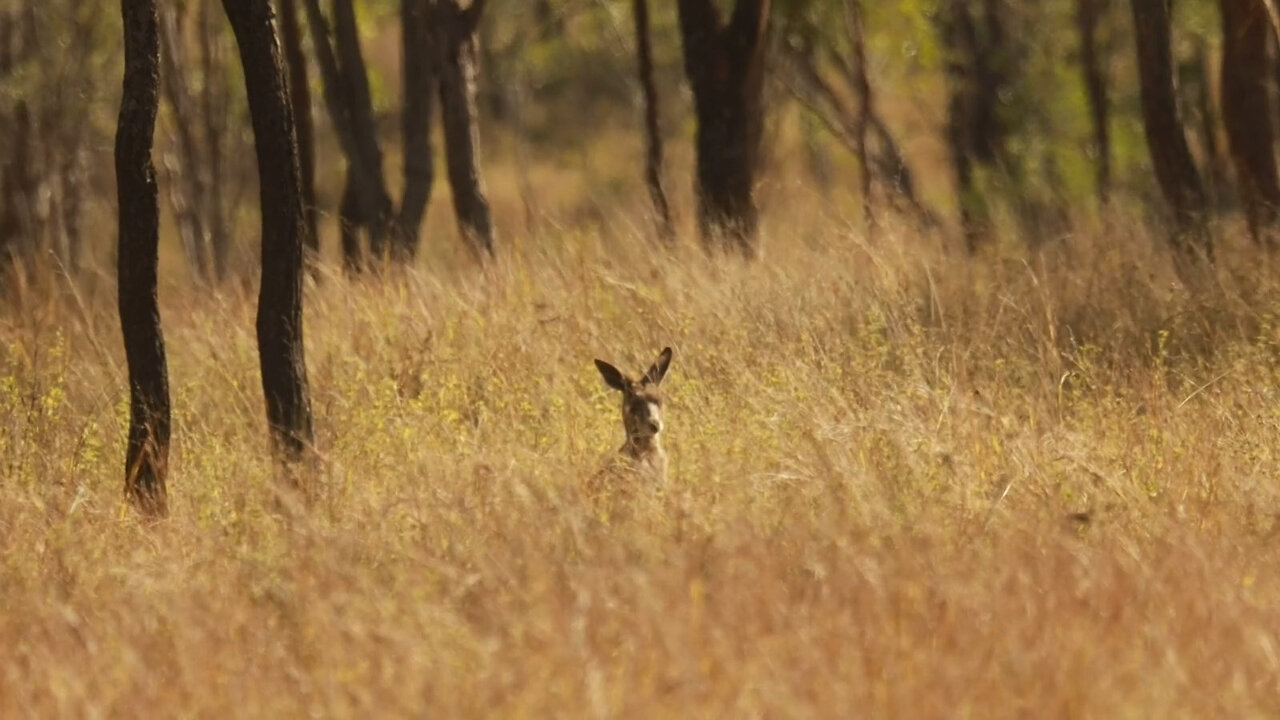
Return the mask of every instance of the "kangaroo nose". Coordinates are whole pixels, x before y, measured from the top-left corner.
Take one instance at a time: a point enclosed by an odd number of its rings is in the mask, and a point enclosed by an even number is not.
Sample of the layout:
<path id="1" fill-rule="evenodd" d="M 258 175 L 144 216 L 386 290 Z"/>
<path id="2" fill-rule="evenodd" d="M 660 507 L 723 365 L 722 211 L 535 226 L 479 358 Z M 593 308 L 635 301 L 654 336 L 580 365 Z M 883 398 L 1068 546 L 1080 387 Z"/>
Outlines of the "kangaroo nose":
<path id="1" fill-rule="evenodd" d="M 654 434 L 658 434 L 661 430 L 661 423 L 656 420 L 649 420 L 648 424 L 650 431 Z"/>

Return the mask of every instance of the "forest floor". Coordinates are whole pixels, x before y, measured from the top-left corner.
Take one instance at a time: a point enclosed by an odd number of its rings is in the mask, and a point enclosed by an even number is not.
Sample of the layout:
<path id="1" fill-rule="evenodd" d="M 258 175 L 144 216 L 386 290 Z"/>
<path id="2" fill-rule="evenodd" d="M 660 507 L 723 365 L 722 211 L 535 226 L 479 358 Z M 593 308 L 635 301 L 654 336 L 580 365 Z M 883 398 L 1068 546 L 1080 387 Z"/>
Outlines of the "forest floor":
<path id="1" fill-rule="evenodd" d="M 874 243 L 824 217 L 770 222 L 762 261 L 711 260 L 690 245 L 659 252 L 625 228 L 584 233 L 550 231 L 509 244 L 500 260 L 483 269 L 425 258 L 420 269 L 386 280 L 346 279 L 332 269 L 308 292 L 305 330 L 319 454 L 306 502 L 276 489 L 257 371 L 253 288 L 232 284 L 214 293 L 171 278 L 160 288 L 175 414 L 170 518 L 146 525 L 121 498 L 127 395 L 113 289 L 106 275 L 5 312 L 0 334 L 0 717 L 27 717 L 1127 717 L 1275 717 L 1280 706 L 1280 280 L 1241 240 L 1224 250 L 1219 269 L 1186 287 L 1142 224 L 1120 218 L 1037 248 L 995 247 L 972 260 L 907 230 L 888 229 Z M 665 384 L 669 483 L 593 498 L 583 488 L 623 439 L 616 400 L 591 363 L 597 356 L 638 371 L 666 344 L 676 350 Z"/>

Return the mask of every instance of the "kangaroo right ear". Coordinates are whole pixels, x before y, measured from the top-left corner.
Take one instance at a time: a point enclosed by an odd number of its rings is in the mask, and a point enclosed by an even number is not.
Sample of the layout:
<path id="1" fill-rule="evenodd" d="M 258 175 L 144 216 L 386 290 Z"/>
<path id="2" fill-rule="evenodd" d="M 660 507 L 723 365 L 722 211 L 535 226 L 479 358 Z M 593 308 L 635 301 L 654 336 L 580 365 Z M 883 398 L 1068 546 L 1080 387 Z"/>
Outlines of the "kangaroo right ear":
<path id="1" fill-rule="evenodd" d="M 669 347 L 665 347 L 657 359 L 654 363 L 648 370 L 644 378 L 646 383 L 656 385 L 660 384 L 666 373 L 670 364 L 672 357 L 672 349 Z"/>
<path id="2" fill-rule="evenodd" d="M 607 385 L 616 390 L 623 391 L 627 390 L 628 384 L 622 373 L 615 366 L 596 358 L 595 364 Z"/>

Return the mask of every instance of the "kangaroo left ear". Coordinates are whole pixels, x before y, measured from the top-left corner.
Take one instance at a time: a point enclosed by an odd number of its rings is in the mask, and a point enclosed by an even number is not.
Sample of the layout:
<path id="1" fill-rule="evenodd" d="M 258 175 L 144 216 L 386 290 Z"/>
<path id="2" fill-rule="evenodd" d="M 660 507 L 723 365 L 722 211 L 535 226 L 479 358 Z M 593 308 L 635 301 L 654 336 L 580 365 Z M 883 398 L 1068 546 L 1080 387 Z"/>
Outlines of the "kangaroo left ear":
<path id="1" fill-rule="evenodd" d="M 604 361 L 597 359 L 594 363 L 608 386 L 616 390 L 623 391 L 627 391 L 628 383 L 624 375 L 614 366 Z"/>
<path id="2" fill-rule="evenodd" d="M 644 381 L 647 384 L 651 384 L 656 385 L 660 384 L 668 369 L 672 358 L 672 348 L 666 347 L 662 351 L 657 359 L 645 374 Z"/>

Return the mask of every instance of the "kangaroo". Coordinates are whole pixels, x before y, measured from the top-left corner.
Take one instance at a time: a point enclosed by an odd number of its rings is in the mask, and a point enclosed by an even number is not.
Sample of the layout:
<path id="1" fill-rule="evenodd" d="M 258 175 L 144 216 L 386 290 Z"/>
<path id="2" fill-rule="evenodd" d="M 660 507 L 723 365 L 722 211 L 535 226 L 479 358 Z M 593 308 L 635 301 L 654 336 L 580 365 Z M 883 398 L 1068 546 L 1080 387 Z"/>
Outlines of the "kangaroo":
<path id="1" fill-rule="evenodd" d="M 626 439 L 619 452 L 639 474 L 649 476 L 660 483 L 665 483 L 666 477 L 667 457 L 661 446 L 660 437 L 663 427 L 661 415 L 662 401 L 660 386 L 672 359 L 672 350 L 667 346 L 660 354 L 644 375 L 638 379 L 632 379 L 610 364 L 598 359 L 594 361 L 606 384 L 622 393 L 622 416 Z"/>

